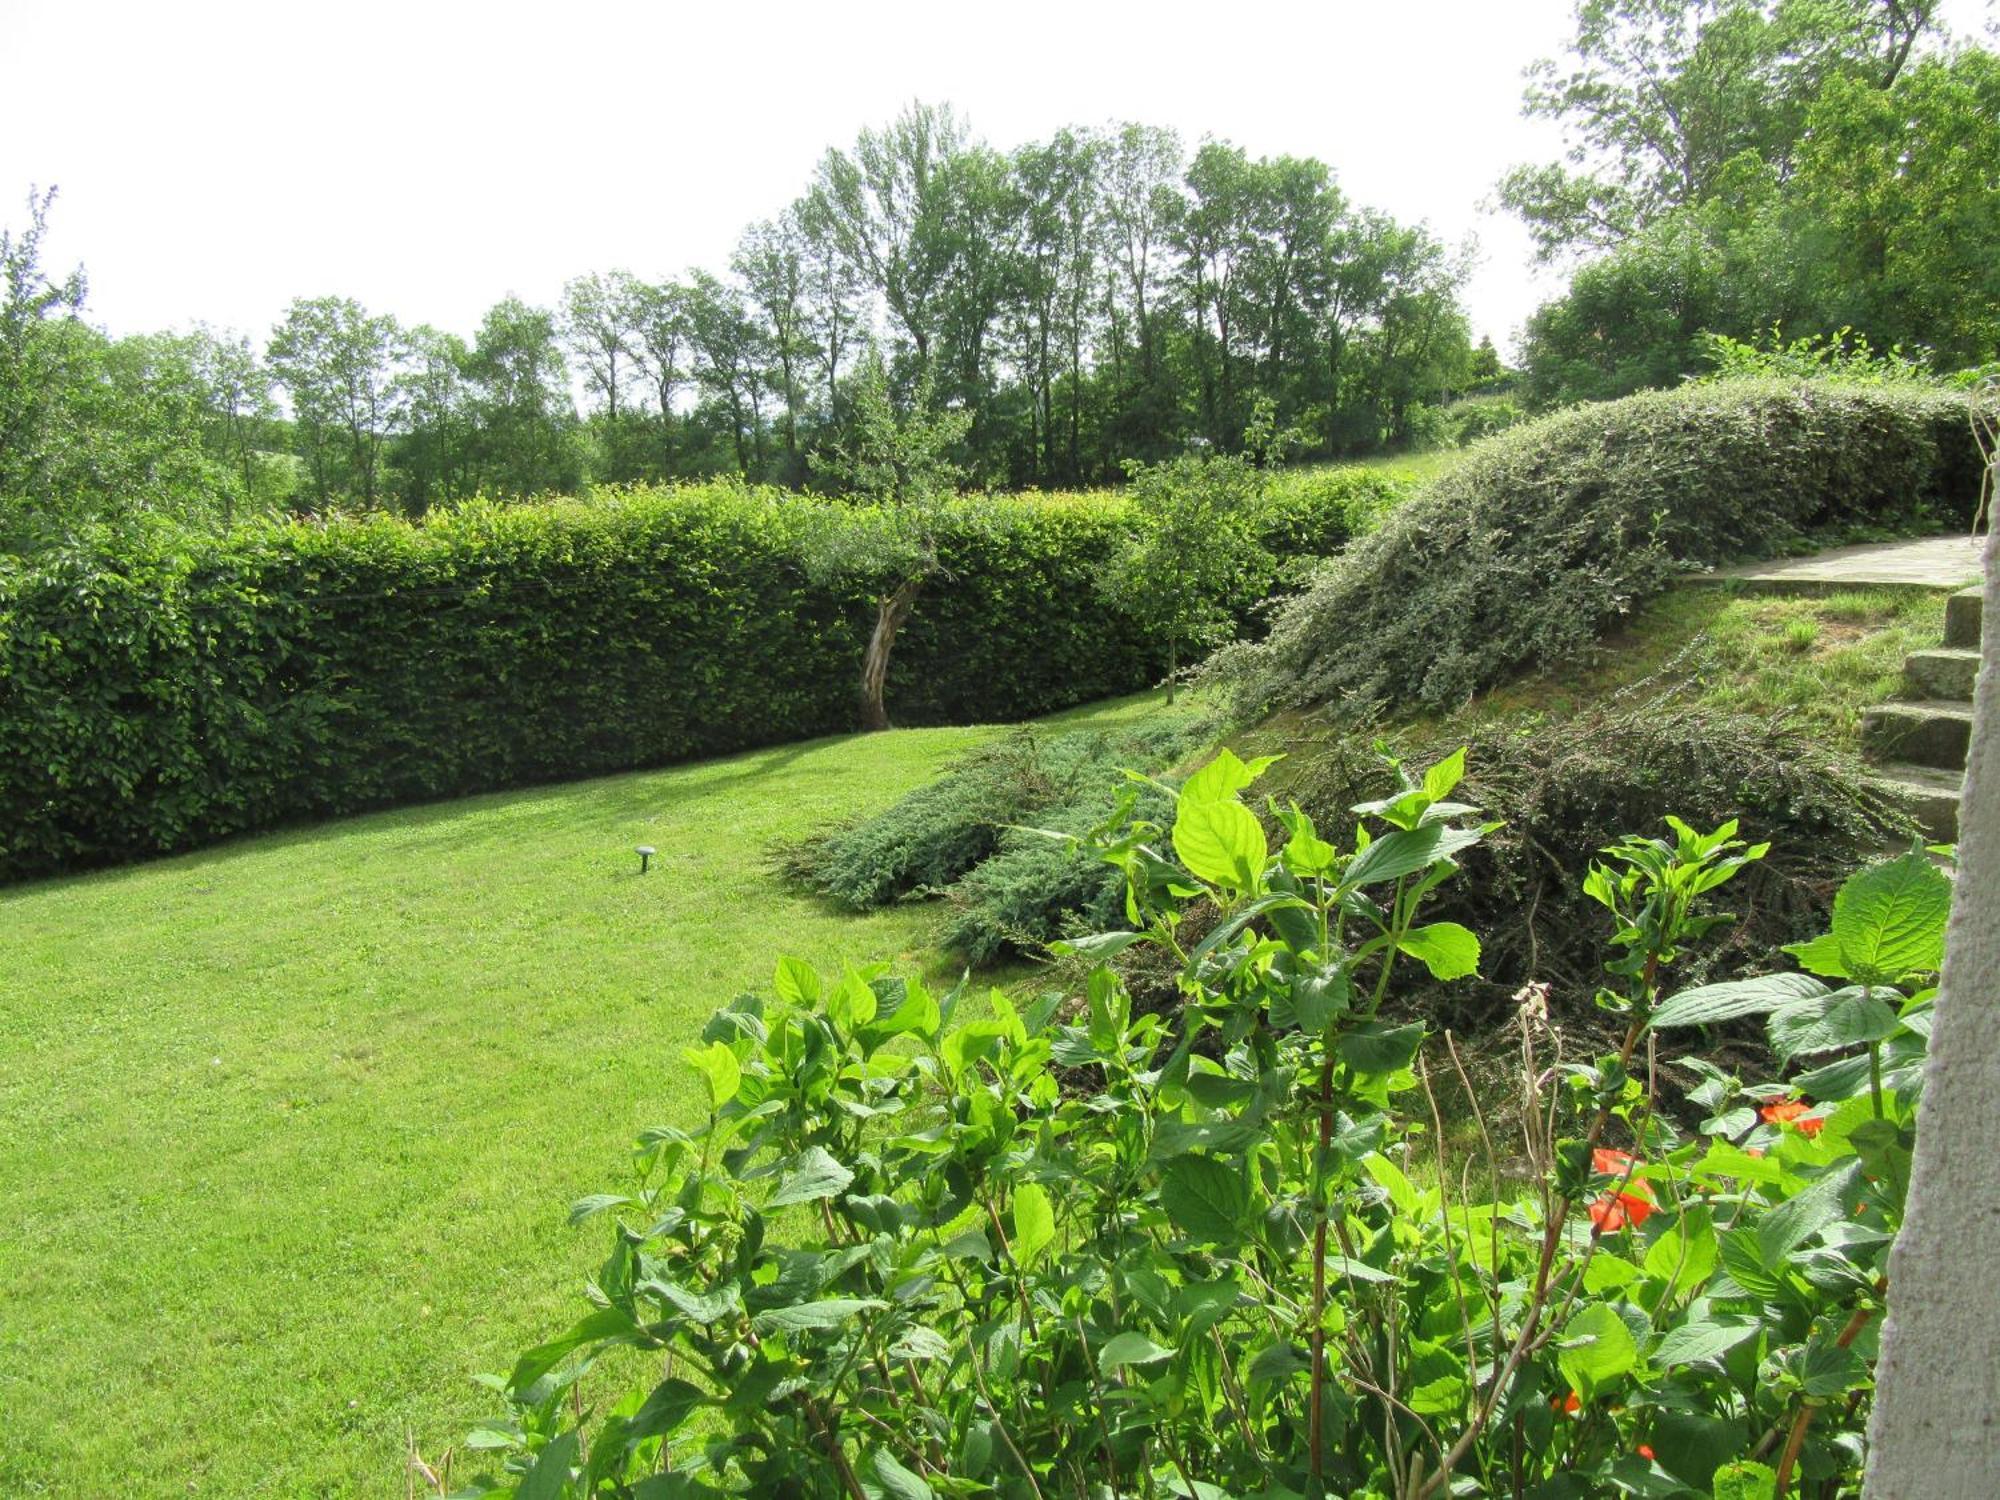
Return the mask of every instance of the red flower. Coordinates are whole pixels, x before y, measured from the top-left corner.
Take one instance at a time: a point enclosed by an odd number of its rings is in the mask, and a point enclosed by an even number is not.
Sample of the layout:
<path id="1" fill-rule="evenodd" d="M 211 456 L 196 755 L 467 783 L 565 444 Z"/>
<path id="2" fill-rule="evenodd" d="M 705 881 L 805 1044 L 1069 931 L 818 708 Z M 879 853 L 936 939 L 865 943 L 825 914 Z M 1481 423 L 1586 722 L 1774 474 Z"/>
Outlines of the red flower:
<path id="1" fill-rule="evenodd" d="M 1623 1177 L 1636 1170 L 1639 1164 L 1629 1153 L 1612 1148 L 1598 1147 L 1592 1151 L 1592 1168 L 1595 1173 L 1608 1176 Z"/>
<path id="2" fill-rule="evenodd" d="M 1580 1397 L 1576 1391 L 1571 1390 L 1566 1397 L 1552 1400 L 1550 1404 L 1552 1410 L 1562 1414 L 1574 1414 L 1580 1409 L 1581 1403 Z"/>
<path id="3" fill-rule="evenodd" d="M 1809 1137 L 1817 1135 L 1823 1127 L 1825 1120 L 1818 1118 L 1803 1118 L 1812 1107 L 1808 1101 L 1796 1098 L 1765 1106 L 1760 1111 L 1761 1119 L 1780 1126 L 1794 1122 L 1801 1133 Z"/>
<path id="4" fill-rule="evenodd" d="M 1641 1444 L 1636 1449 L 1637 1455 L 1649 1462 L 1654 1461 L 1656 1456 L 1654 1451 L 1649 1445 Z"/>
<path id="5" fill-rule="evenodd" d="M 1589 1206 L 1588 1214 L 1595 1231 L 1600 1234 L 1618 1231 L 1628 1224 L 1637 1228 L 1654 1210 L 1654 1205 L 1647 1199 L 1634 1193 L 1620 1192 L 1605 1194 Z"/>

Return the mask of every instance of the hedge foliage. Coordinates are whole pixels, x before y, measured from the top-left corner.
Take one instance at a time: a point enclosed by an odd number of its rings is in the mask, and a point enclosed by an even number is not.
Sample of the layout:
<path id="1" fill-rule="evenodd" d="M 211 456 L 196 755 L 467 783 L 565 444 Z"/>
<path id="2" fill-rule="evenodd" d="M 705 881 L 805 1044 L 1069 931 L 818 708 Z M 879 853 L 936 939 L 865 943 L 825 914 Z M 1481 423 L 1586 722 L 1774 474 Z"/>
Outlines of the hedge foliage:
<path id="1" fill-rule="evenodd" d="M 641 491 L 534 506 L 473 505 L 414 524 L 380 517 L 254 527 L 208 543 L 131 542 L 0 566 L 0 878 L 26 876 L 193 847 L 236 832 L 393 804 L 658 765 L 852 728 L 859 660 L 873 613 L 867 583 L 812 585 L 799 559 L 814 508 L 840 503 L 718 485 Z M 1006 721 L 1046 712 L 1158 681 L 1166 653 L 1103 601 L 1095 580 L 1127 520 L 1120 500 L 971 499 L 952 508 L 938 540 L 947 574 L 927 588 L 896 647 L 888 698 L 899 722 Z M 1348 537 L 1354 486 L 1333 485 L 1274 504 L 1268 532 L 1288 550 L 1331 551 Z M 1247 623 L 1264 587 L 1245 579 L 1227 606 Z"/>
<path id="2" fill-rule="evenodd" d="M 1245 712 L 1349 697 L 1448 707 L 1524 668 L 1542 668 L 1586 652 L 1608 627 L 1687 569 L 1785 552 L 1807 541 L 1926 531 L 1970 523 L 1982 469 L 1965 396 L 1936 390 L 1823 382 L 1742 381 L 1683 388 L 1570 410 L 1493 437 L 1327 568 L 1279 613 L 1265 642 L 1220 653 L 1209 674 L 1235 683 Z"/>

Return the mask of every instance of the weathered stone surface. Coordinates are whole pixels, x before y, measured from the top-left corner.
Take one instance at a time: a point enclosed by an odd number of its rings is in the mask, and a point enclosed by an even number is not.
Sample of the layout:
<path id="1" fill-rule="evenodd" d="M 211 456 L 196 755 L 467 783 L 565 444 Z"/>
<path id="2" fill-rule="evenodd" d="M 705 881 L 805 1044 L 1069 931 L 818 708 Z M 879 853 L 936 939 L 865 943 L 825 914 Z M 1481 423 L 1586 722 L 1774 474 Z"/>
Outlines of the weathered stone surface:
<path id="1" fill-rule="evenodd" d="M 1945 643 L 1947 647 L 1977 650 L 1982 645 L 1983 597 L 1980 589 L 1975 587 L 1955 593 L 1947 602 Z"/>
<path id="2" fill-rule="evenodd" d="M 2000 1026 L 1995 1020 L 2000 971 L 2000 648 L 1985 655 L 1976 692 L 1954 897 L 1941 991 L 1936 1003 L 1906 1219 L 1889 1264 L 1889 1315 L 1883 1331 L 1864 1494 L 1870 1500 L 1991 1500 L 2000 1494 L 2000 1222 L 2000 1151 L 1992 1140 L 1995 1105 L 2000 1098 Z M 1989 539 L 1986 590 L 2000 600 L 2000 561 Z"/>
<path id="3" fill-rule="evenodd" d="M 1944 700 L 1970 702 L 1980 660 L 1978 649 L 1944 647 L 1917 651 L 1906 657 L 1904 691 L 1912 699 Z"/>
<path id="4" fill-rule="evenodd" d="M 1979 541 L 1961 532 L 1944 536 L 1890 543 L 1867 544 L 1838 548 L 1801 558 L 1761 562 L 1692 577 L 1699 580 L 1725 582 L 1757 592 L 1825 592 L 1836 589 L 1869 586 L 1905 586 L 1952 589 L 1980 578 Z"/>
<path id="5" fill-rule="evenodd" d="M 1972 706 L 1965 702 L 1929 700 L 1876 705 L 1864 711 L 1860 736 L 1864 753 L 1877 763 L 1906 762 L 1947 770 L 1964 768 L 1972 728 Z"/>
<path id="6" fill-rule="evenodd" d="M 1963 781 L 1962 772 L 1905 763 L 1884 765 L 1868 778 L 1877 790 L 1909 810 L 1931 842 L 1950 843 L 1957 840 Z"/>

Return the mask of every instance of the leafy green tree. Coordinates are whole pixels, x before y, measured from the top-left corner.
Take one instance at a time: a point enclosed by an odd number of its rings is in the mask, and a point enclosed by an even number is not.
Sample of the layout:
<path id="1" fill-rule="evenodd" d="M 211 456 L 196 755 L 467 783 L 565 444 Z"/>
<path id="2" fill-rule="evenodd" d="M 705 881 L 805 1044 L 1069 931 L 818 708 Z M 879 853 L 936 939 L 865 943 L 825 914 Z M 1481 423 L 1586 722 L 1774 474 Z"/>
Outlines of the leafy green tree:
<path id="1" fill-rule="evenodd" d="M 1788 175 L 1747 169 L 1723 196 L 1664 214 L 1610 253 L 1577 269 L 1566 295 L 1544 306 L 1529 320 L 1524 349 L 1528 393 L 1539 404 L 1620 396 L 1705 372 L 1711 334 L 1748 341 L 1777 326 L 1793 337 L 1843 337 L 1858 328 L 1876 345 L 1928 349 L 1944 371 L 2000 357 L 2000 184 L 1987 164 L 2000 157 L 2000 58 L 1969 48 L 1951 58 L 1922 58 L 1885 91 L 1861 76 L 1835 75 L 1814 102 Z"/>
<path id="2" fill-rule="evenodd" d="M 181 342 L 192 373 L 200 388 L 205 446 L 210 454 L 226 464 L 240 480 L 242 498 L 261 509 L 277 502 L 290 491 L 290 469 L 270 450 L 276 439 L 277 406 L 273 393 L 273 376 L 245 335 L 220 333 L 200 325 Z"/>
<path id="3" fill-rule="evenodd" d="M 480 488 L 499 495 L 532 496 L 574 490 L 582 479 L 582 454 L 566 365 L 557 339 L 555 315 L 510 296 L 490 309 L 464 362 L 477 429 L 474 446 Z"/>
<path id="4" fill-rule="evenodd" d="M 609 422 L 616 424 L 620 414 L 620 402 L 637 372 L 635 331 L 639 321 L 641 293 L 637 279 L 622 270 L 604 274 L 593 273 L 574 278 L 565 285 L 560 322 L 561 339 L 580 362 L 585 388 L 600 399 Z"/>
<path id="5" fill-rule="evenodd" d="M 1800 300 L 1812 305 L 1814 332 L 1850 325 L 1865 329 L 1879 342 L 1928 345 L 1944 370 L 2000 358 L 2000 142 L 2000 56 L 1969 48 L 1951 57 L 1923 59 L 1886 91 L 1854 78 L 1836 78 L 1816 103 L 1793 181 L 1786 185 L 1787 225 L 1807 282 Z"/>
<path id="6" fill-rule="evenodd" d="M 0 228 L 0 550 L 34 552 L 90 526 L 131 524 L 147 518 L 203 527 L 225 524 L 244 495 L 234 467 L 211 456 L 207 442 L 211 393 L 197 362 L 195 340 L 161 335 L 112 340 L 82 318 L 87 283 L 80 268 L 57 280 L 43 271 L 40 252 L 55 194 L 29 194 L 27 227 L 19 233 Z"/>
<path id="7" fill-rule="evenodd" d="M 754 225 L 744 233 L 731 263 L 763 325 L 762 346 L 782 408 L 782 429 L 788 478 L 799 478 L 802 464 L 800 433 L 806 398 L 805 371 L 815 348 L 809 312 L 809 266 L 806 239 L 794 211 L 779 219 Z"/>
<path id="8" fill-rule="evenodd" d="M 1107 597 L 1167 644 L 1167 702 L 1174 702 L 1181 663 L 1189 654 L 1227 639 L 1236 624 L 1224 602 L 1237 592 L 1254 593 L 1267 581 L 1268 556 L 1259 544 L 1250 523 L 1263 490 L 1263 478 L 1247 459 L 1232 455 L 1191 454 L 1154 464 L 1131 463 L 1128 496 L 1135 518 L 1135 531 L 1108 567 L 1101 581 Z"/>
<path id="9" fill-rule="evenodd" d="M 860 508 L 850 513 L 827 510 L 806 544 L 806 565 L 811 575 L 823 580 L 859 580 L 875 592 L 876 617 L 862 661 L 858 695 L 861 728 L 872 731 L 889 728 L 885 691 L 895 640 L 925 585 L 944 570 L 938 549 L 937 522 L 963 474 L 951 456 L 970 424 L 968 414 L 934 408 L 929 379 L 921 379 L 907 408 L 899 409 L 893 400 L 888 372 L 879 354 L 871 351 L 855 377 L 851 394 L 854 421 L 845 440 L 817 454 L 816 465 Z"/>
<path id="10" fill-rule="evenodd" d="M 346 500 L 371 509 L 380 499 L 383 448 L 398 417 L 396 367 L 402 333 L 389 315 L 371 315 L 354 299 L 330 297 L 295 300 L 274 330 L 265 356 L 268 367 L 289 396 L 295 437 L 315 501 L 322 509 Z"/>
<path id="11" fill-rule="evenodd" d="M 406 514 L 419 515 L 436 504 L 473 493 L 473 449 L 477 420 L 466 375 L 470 352 L 463 339 L 425 324 L 406 331 L 403 360 L 398 373 L 397 403 L 404 429 L 393 445 L 392 462 L 402 507 Z"/>
<path id="12" fill-rule="evenodd" d="M 703 391 L 726 410 L 730 438 L 740 473 L 746 478 L 762 474 L 765 462 L 763 408 L 768 343 L 765 332 L 751 312 L 740 289 L 702 270 L 693 274 L 685 302 L 689 342 L 695 355 L 694 376 Z"/>
<path id="13" fill-rule="evenodd" d="M 1569 138 L 1568 162 L 1516 168 L 1501 182 L 1500 199 L 1526 220 L 1543 255 L 1618 246 L 1666 214 L 1714 198 L 1745 161 L 1787 171 L 1813 101 L 1830 78 L 1845 75 L 1882 90 L 1893 84 L 1918 44 L 1938 31 L 1935 0 L 1580 0 L 1570 61 L 1541 60 L 1530 69 L 1524 113 L 1561 122 Z"/>
<path id="14" fill-rule="evenodd" d="M 76 384 L 82 342 L 73 336 L 81 311 L 88 286 L 80 266 L 58 281 L 50 277 L 41 266 L 41 247 L 56 189 L 27 195 L 28 223 L 19 234 L 0 226 L 0 390 L 0 498 L 13 511 L 49 489 L 65 422 L 64 393 Z M 8 530 L 18 533 L 18 520 Z"/>

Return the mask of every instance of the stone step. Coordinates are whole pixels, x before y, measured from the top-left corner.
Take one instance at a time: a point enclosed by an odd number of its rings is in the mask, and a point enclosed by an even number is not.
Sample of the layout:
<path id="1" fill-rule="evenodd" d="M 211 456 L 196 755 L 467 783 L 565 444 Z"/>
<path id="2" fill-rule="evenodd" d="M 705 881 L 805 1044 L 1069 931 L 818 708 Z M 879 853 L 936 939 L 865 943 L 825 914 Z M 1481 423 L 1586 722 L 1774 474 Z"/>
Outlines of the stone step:
<path id="1" fill-rule="evenodd" d="M 1945 645 L 1950 648 L 1977 650 L 1981 643 L 1983 607 L 1983 592 L 1981 586 L 1975 585 L 1951 594 L 1947 602 Z"/>
<path id="2" fill-rule="evenodd" d="M 1921 700 L 1971 701 L 1980 662 L 1980 651 L 1975 648 L 1944 647 L 1917 651 L 1905 658 L 1904 690 L 1910 698 Z"/>
<path id="3" fill-rule="evenodd" d="M 1958 701 L 1927 700 L 1881 704 L 1864 710 L 1860 736 L 1864 754 L 1879 765 L 1903 761 L 1948 770 L 1964 770 L 1973 722 L 1971 704 Z"/>
<path id="4" fill-rule="evenodd" d="M 1881 794 L 1906 808 L 1933 843 L 1956 843 L 1958 835 L 1958 823 L 1964 775 L 1962 771 L 1905 763 L 1883 765 L 1868 779 Z"/>

